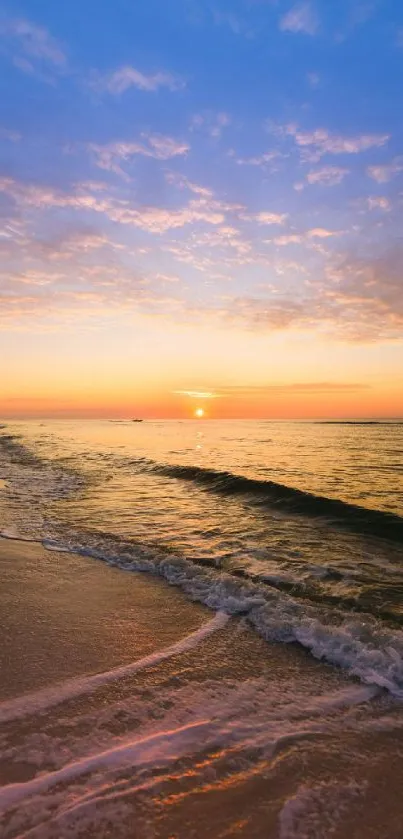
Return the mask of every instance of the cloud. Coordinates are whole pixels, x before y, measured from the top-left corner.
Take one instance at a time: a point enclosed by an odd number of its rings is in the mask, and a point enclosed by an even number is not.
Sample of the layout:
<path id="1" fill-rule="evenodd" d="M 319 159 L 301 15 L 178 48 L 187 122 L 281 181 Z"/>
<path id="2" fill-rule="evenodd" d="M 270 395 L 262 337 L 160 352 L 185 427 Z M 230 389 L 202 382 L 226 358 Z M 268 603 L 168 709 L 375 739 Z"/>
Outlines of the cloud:
<path id="1" fill-rule="evenodd" d="M 314 228 L 309 230 L 306 234 L 308 238 L 312 239 L 317 238 L 324 239 L 338 235 L 338 231 L 331 231 L 327 229 L 321 228 Z"/>
<path id="2" fill-rule="evenodd" d="M 8 276 L 6 281 L 2 281 L 0 293 L 0 321 L 3 327 L 18 329 L 28 317 L 30 328 L 49 322 L 76 323 L 78 318 L 92 319 L 95 328 L 100 328 L 102 318 L 105 322 L 117 316 L 131 320 L 134 313 L 162 315 L 173 314 L 180 306 L 177 298 L 151 289 L 145 279 L 122 269 L 104 283 L 102 279 L 104 269 L 99 265 L 94 278 L 88 278 L 79 268 L 69 275 L 53 276 L 36 272 L 27 272 Z"/>
<path id="3" fill-rule="evenodd" d="M 347 19 L 343 27 L 336 35 L 336 42 L 340 43 L 346 40 L 350 35 L 354 33 L 357 28 L 362 26 L 369 21 L 371 17 L 375 14 L 377 6 L 379 6 L 380 0 L 357 0 L 353 0 L 348 6 L 348 12 Z"/>
<path id="4" fill-rule="evenodd" d="M 103 214 L 111 220 L 124 225 L 131 225 L 152 233 L 162 233 L 170 229 L 179 228 L 194 222 L 203 222 L 215 225 L 223 224 L 225 218 L 224 213 L 226 209 L 231 209 L 232 205 L 202 198 L 193 200 L 185 207 L 177 209 L 171 209 L 149 206 L 134 207 L 125 201 L 88 192 L 78 186 L 74 192 L 68 193 L 62 192 L 49 187 L 26 184 L 4 177 L 0 182 L 0 189 L 12 198 L 22 207 L 35 207 L 39 209 L 66 208 Z"/>
<path id="5" fill-rule="evenodd" d="M 217 9 L 213 9 L 213 21 L 215 25 L 223 25 L 229 28 L 234 35 L 242 35 L 245 37 L 250 38 L 254 36 L 254 30 L 249 27 L 243 20 L 236 15 L 230 12 L 224 12 Z"/>
<path id="6" fill-rule="evenodd" d="M 212 192 L 210 189 L 194 183 L 190 181 L 187 177 L 179 173 L 169 172 L 165 176 L 166 180 L 168 183 L 181 189 L 187 189 L 193 193 L 208 198 L 212 197 Z"/>
<path id="7" fill-rule="evenodd" d="M 250 221 L 257 221 L 258 224 L 263 225 L 283 225 L 288 217 L 288 214 L 284 213 L 278 213 L 266 211 L 263 211 L 255 214 L 245 214 L 240 217 L 244 219 Z"/>
<path id="8" fill-rule="evenodd" d="M 186 396 L 192 399 L 249 399 L 279 396 L 290 394 L 303 394 L 307 395 L 357 392 L 363 390 L 369 389 L 370 385 L 354 382 L 340 382 L 330 381 L 320 382 L 297 382 L 273 384 L 269 383 L 258 385 L 218 385 L 213 388 L 196 390 L 191 389 L 175 390 L 174 394 Z"/>
<path id="9" fill-rule="evenodd" d="M 382 210 L 385 212 L 389 212 L 391 209 L 391 202 L 387 197 L 383 196 L 369 196 L 367 199 L 368 210 L 375 210 L 377 209 Z"/>
<path id="10" fill-rule="evenodd" d="M 345 319 L 345 330 L 358 340 L 378 340 L 384 338 L 403 338 L 403 276 L 402 272 L 403 252 L 401 246 L 395 246 L 381 256 L 367 259 L 358 259 L 354 257 L 347 257 L 338 266 L 328 269 L 327 274 L 330 284 L 325 291 L 326 298 Z"/>
<path id="11" fill-rule="evenodd" d="M 304 241 L 304 236 L 300 234 L 286 234 L 275 238 L 274 241 L 275 244 L 281 246 L 287 246 L 290 244 L 302 244 Z"/>
<path id="12" fill-rule="evenodd" d="M 176 140 L 173 138 L 160 135 L 151 135 L 141 134 L 142 142 L 118 141 L 103 145 L 91 144 L 87 147 L 95 157 L 96 165 L 100 168 L 114 173 L 128 179 L 128 176 L 120 166 L 119 161 L 128 161 L 132 157 L 138 155 L 149 157 L 159 160 L 166 160 L 178 156 L 184 155 L 189 151 L 190 147 L 186 142 Z"/>
<path id="13" fill-rule="evenodd" d="M 233 259 L 233 252 L 235 252 L 238 258 L 238 264 L 242 264 L 247 256 L 251 253 L 252 249 L 250 242 L 243 238 L 239 230 L 229 225 L 216 226 L 215 229 L 204 232 L 197 236 L 192 236 L 192 245 L 194 249 L 201 249 L 204 254 L 210 249 L 218 249 L 231 255 L 230 258 Z M 224 261 L 228 262 L 228 256 Z"/>
<path id="14" fill-rule="evenodd" d="M 239 165 L 265 166 L 280 158 L 287 157 L 279 151 L 273 150 L 254 157 L 244 158 L 237 158 L 235 162 Z"/>
<path id="15" fill-rule="evenodd" d="M 106 192 L 101 184 L 80 183 L 66 192 L 48 185 L 19 182 L 10 178 L 2 178 L 0 186 L 10 201 L 11 207 L 4 237 L 5 256 L 1 259 L 5 277 L 1 281 L 1 317 L 12 311 L 45 313 L 61 311 L 63 315 L 86 305 L 109 314 L 114 308 L 124 313 L 138 306 L 181 322 L 210 321 L 220 327 L 267 332 L 278 330 L 314 330 L 350 341 L 376 341 L 403 338 L 403 249 L 397 247 L 378 257 L 359 259 L 354 255 L 329 254 L 324 268 L 318 260 L 282 260 L 264 250 L 265 239 L 281 233 L 273 242 L 281 247 L 294 244 L 313 248 L 322 247 L 344 232 L 318 225 L 301 231 L 288 226 L 286 214 L 270 210 L 247 214 L 244 208 L 200 191 L 199 186 L 180 174 L 175 184 L 185 190 L 183 207 L 140 206 L 134 198 Z M 163 266 L 163 273 L 140 277 L 128 269 L 127 261 L 137 243 L 136 230 L 157 236 L 166 234 L 160 245 L 155 238 L 151 246 Z M 203 304 L 191 302 L 196 293 L 188 266 L 203 272 Z M 259 272 L 244 270 L 244 275 L 250 279 L 248 294 L 227 293 L 239 288 L 239 266 L 259 266 Z M 252 232 L 260 241 L 249 240 L 237 219 L 253 223 Z M 49 229 L 59 231 L 68 223 L 67 233 L 50 236 Z M 294 281 L 302 267 L 306 276 L 298 284 Z M 237 281 L 225 287 L 225 298 L 219 281 Z M 175 277 L 174 258 L 177 262 L 179 283 Z M 189 235 L 181 231 L 189 225 Z M 283 279 L 275 281 L 276 274 Z"/>
<path id="16" fill-rule="evenodd" d="M 0 128 L 0 139 L 9 140 L 7 141 L 13 142 L 15 143 L 20 141 L 21 139 L 21 135 L 18 131 L 11 130 L 4 128 Z"/>
<path id="17" fill-rule="evenodd" d="M 313 36 L 317 33 L 319 26 L 319 22 L 316 14 L 310 2 L 305 2 L 294 5 L 280 20 L 279 25 L 280 30 L 295 33 L 304 33 Z"/>
<path id="18" fill-rule="evenodd" d="M 358 154 L 373 148 L 380 148 L 387 144 L 390 138 L 389 134 L 365 134 L 348 137 L 331 133 L 323 128 L 306 131 L 301 130 L 297 124 L 291 123 L 284 126 L 275 126 L 270 129 L 275 133 L 284 136 L 290 136 L 294 138 L 296 144 L 302 151 L 303 161 L 317 162 L 326 154 L 336 155 L 349 154 Z"/>
<path id="19" fill-rule="evenodd" d="M 332 166 L 330 165 L 316 170 L 312 170 L 307 174 L 306 179 L 307 183 L 313 185 L 318 185 L 328 187 L 339 185 L 349 173 L 348 169 L 342 167 Z"/>
<path id="20" fill-rule="evenodd" d="M 262 256 L 254 251 L 236 228 L 223 221 L 225 215 L 216 210 L 215 201 L 196 198 L 184 207 L 176 210 L 153 207 L 137 207 L 107 198 L 98 192 L 92 195 L 78 187 L 72 193 L 62 193 L 48 187 L 28 186 L 4 178 L 2 185 L 22 213 L 27 212 L 28 232 L 8 226 L 6 242 L 10 250 L 8 264 L 2 259 L 3 275 L 0 281 L 0 316 L 2 323 L 18 325 L 21 317 L 31 316 L 31 320 L 49 318 L 73 322 L 76 316 L 109 318 L 118 312 L 123 318 L 137 311 L 183 323 L 208 323 L 227 328 L 267 332 L 289 329 L 318 332 L 347 341 L 379 341 L 403 338 L 403 248 L 397 247 L 376 258 L 358 259 L 354 256 L 334 257 L 319 275 L 311 276 L 306 268 L 307 280 L 292 291 L 286 292 L 287 285 L 273 286 L 267 282 L 255 287 L 256 295 L 229 294 L 218 294 L 219 266 L 234 267 L 241 264 L 258 264 Z M 36 211 L 51 211 L 54 225 L 66 217 L 56 213 L 59 208 L 96 213 L 107 220 L 157 234 L 195 223 L 213 224 L 214 230 L 192 230 L 188 243 L 172 241 L 162 244 L 163 252 L 204 272 L 206 296 L 202 305 L 192 302 L 192 290 L 181 283 L 181 277 L 167 271 L 141 276 L 127 266 L 127 249 L 112 237 L 116 231 L 108 225 L 108 233 L 89 227 L 70 228 L 65 235 L 45 240 L 32 234 L 32 226 L 40 221 Z M 302 242 L 311 247 L 339 232 L 319 227 L 292 233 L 278 243 Z M 301 267 L 295 262 L 278 263 L 266 259 L 264 266 L 288 279 Z M 191 387 L 192 391 L 210 390 Z"/>
<path id="21" fill-rule="evenodd" d="M 3 38 L 5 51 L 12 59 L 15 66 L 27 73 L 31 73 L 45 66 L 52 66 L 53 69 L 62 70 L 67 66 L 67 60 L 66 55 L 62 47 L 46 28 L 40 26 L 24 18 L 11 18 L 3 15 L 0 19 L 0 34 Z"/>
<path id="22" fill-rule="evenodd" d="M 113 251 L 125 250 L 124 246 L 116 242 L 103 233 L 93 229 L 82 227 L 67 233 L 67 235 L 57 237 L 52 240 L 43 240 L 30 242 L 30 252 L 34 255 L 39 255 L 50 260 L 68 260 L 73 259 L 76 255 L 80 255 L 84 257 L 103 248 L 107 248 Z"/>
<path id="23" fill-rule="evenodd" d="M 130 65 L 126 65 L 117 69 L 108 75 L 102 77 L 98 76 L 93 79 L 91 86 L 100 91 L 104 90 L 115 95 L 122 94 L 132 87 L 145 92 L 155 92 L 162 88 L 165 88 L 171 91 L 177 91 L 185 87 L 185 81 L 178 76 L 165 71 L 160 71 L 148 75 L 135 68 Z"/>
<path id="24" fill-rule="evenodd" d="M 322 228 L 314 228 L 302 233 L 295 233 L 281 236 L 274 239 L 275 244 L 282 246 L 286 246 L 289 244 L 303 244 L 315 239 L 326 239 L 338 235 L 338 231 L 332 231 Z"/>
<path id="25" fill-rule="evenodd" d="M 107 213 L 110 219 L 121 223 L 135 226 L 151 233 L 162 233 L 168 230 L 182 227 L 195 222 L 203 222 L 214 225 L 222 224 L 224 220 L 224 215 L 196 202 L 191 202 L 187 207 L 177 210 L 154 207 L 143 207 L 139 210 L 135 209 L 118 207 L 110 209 Z"/>
<path id="26" fill-rule="evenodd" d="M 270 383 L 258 385 L 228 385 L 218 386 L 212 390 L 211 396 L 217 398 L 252 398 L 258 396 L 263 398 L 266 394 L 269 396 L 286 394 L 291 393 L 301 393 L 308 394 L 324 393 L 353 392 L 368 389 L 370 386 L 366 384 L 353 382 L 339 382 L 328 381 L 324 382 L 299 382 L 272 384 Z M 192 396 L 193 392 L 181 391 L 174 391 L 177 393 L 184 393 Z"/>
<path id="27" fill-rule="evenodd" d="M 321 79 L 320 78 L 319 74 L 313 72 L 309 72 L 306 77 L 309 84 L 312 89 L 316 89 L 320 84 Z"/>
<path id="28" fill-rule="evenodd" d="M 220 395 L 212 391 L 202 390 L 177 390 L 173 391 L 174 394 L 187 396 L 191 398 L 202 399 L 209 399 L 216 398 Z"/>
<path id="29" fill-rule="evenodd" d="M 216 139 L 221 138 L 224 129 L 231 124 L 231 118 L 229 114 L 225 112 L 221 112 L 215 113 L 211 111 L 204 111 L 201 113 L 195 114 L 192 118 L 190 125 L 190 131 L 198 131 L 202 130 L 208 134 L 211 138 Z"/>
<path id="30" fill-rule="evenodd" d="M 378 183 L 385 183 L 390 181 L 394 177 L 402 172 L 403 172 L 403 158 L 398 157 L 394 159 L 391 163 L 382 165 L 374 165 L 368 167 L 367 172 L 370 177 Z"/>

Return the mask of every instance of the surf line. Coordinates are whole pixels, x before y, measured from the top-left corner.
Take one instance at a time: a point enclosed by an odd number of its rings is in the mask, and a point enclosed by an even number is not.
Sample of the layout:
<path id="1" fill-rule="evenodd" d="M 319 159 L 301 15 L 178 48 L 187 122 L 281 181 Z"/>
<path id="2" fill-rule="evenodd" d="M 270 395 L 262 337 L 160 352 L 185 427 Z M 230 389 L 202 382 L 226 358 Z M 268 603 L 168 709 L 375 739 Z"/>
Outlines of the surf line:
<path id="1" fill-rule="evenodd" d="M 216 724 L 208 720 L 202 719 L 179 728 L 152 734 L 145 738 L 117 745 L 108 750 L 90 756 L 69 764 L 62 768 L 46 774 L 40 774 L 30 781 L 6 785 L 0 789 L 0 813 L 4 812 L 17 805 L 23 800 L 28 797 L 45 792 L 59 783 L 67 783 L 89 772 L 104 769 L 110 770 L 119 768 L 123 765 L 152 767 L 162 756 L 166 760 L 176 759 L 191 748 L 195 747 L 213 730 Z"/>
<path id="2" fill-rule="evenodd" d="M 45 711 L 63 702 L 82 695 L 88 694 L 109 683 L 134 674 L 140 671 L 158 664 L 167 659 L 192 649 L 200 643 L 205 638 L 224 627 L 231 617 L 223 612 L 218 612 L 211 620 L 204 624 L 197 630 L 183 638 L 169 647 L 160 650 L 129 664 L 119 666 L 111 670 L 88 676 L 74 678 L 47 688 L 0 703 L 0 723 L 9 722 L 39 712 Z"/>

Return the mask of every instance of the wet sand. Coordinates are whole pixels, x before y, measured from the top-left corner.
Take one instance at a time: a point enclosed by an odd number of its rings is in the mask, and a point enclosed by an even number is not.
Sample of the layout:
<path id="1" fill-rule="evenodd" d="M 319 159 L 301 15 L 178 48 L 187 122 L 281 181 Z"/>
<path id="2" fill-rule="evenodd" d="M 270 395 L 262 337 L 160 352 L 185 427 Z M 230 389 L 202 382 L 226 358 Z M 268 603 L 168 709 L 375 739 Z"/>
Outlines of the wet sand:
<path id="1" fill-rule="evenodd" d="M 139 574 L 124 572 L 97 561 L 71 554 L 44 550 L 40 544 L 0 539 L 1 599 L 1 630 L 3 642 L 0 648 L 0 700 L 80 674 L 99 672 L 134 660 L 172 643 L 201 626 L 212 615 L 206 608 L 189 603 L 180 593 L 169 588 L 162 581 Z"/>
<path id="2" fill-rule="evenodd" d="M 203 839 L 207 836 L 275 839 L 365 839 L 401 839 L 402 810 L 399 799 L 403 776 L 402 707 L 385 694 L 364 686 L 340 671 L 318 662 L 296 646 L 268 645 L 251 630 L 244 619 L 226 618 L 186 599 L 181 592 L 150 576 L 123 572 L 87 558 L 44 550 L 40 545 L 0 540 L 1 601 L 0 692 L 0 809 L 2 838 L 119 837 L 123 839 Z"/>

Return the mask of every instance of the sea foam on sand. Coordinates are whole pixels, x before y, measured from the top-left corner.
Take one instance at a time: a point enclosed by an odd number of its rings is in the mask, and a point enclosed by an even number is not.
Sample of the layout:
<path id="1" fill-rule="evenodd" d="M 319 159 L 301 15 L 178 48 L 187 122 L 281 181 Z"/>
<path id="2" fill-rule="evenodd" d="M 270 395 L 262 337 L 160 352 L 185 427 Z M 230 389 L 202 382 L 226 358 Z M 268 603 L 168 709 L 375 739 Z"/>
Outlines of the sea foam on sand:
<path id="1" fill-rule="evenodd" d="M 281 839 L 338 839 L 383 836 L 400 839 L 397 800 L 403 777 L 400 755 L 402 741 L 400 705 L 379 688 L 360 684 L 343 672 L 314 660 L 297 646 L 265 643 L 242 618 L 211 612 L 153 577 L 129 574 L 83 557 L 44 551 L 39 545 L 0 542 L 0 554 L 4 583 L 4 634 L 13 658 L 5 664 L 0 711 L 2 837 L 40 839 L 97 836 L 148 839 L 202 839 L 206 836 Z"/>

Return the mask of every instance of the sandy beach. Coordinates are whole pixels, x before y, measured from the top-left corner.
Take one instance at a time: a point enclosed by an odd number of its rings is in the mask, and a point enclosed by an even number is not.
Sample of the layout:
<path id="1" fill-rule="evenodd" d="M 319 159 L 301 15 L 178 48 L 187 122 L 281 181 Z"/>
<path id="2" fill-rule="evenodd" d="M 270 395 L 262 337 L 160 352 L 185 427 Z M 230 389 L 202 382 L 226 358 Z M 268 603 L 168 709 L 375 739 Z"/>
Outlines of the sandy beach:
<path id="1" fill-rule="evenodd" d="M 4 540 L 0 542 L 2 620 L 0 730 L 2 835 L 7 839 L 19 837 L 113 836 L 164 839 L 213 836 L 301 838 L 383 837 L 401 839 L 398 798 L 403 777 L 401 758 L 402 744 L 398 710 L 390 699 L 329 666 L 318 663 L 297 646 L 267 645 L 243 621 L 218 614 L 188 600 L 180 592 L 148 575 L 126 573 L 84 557 L 44 550 L 40 545 Z"/>

